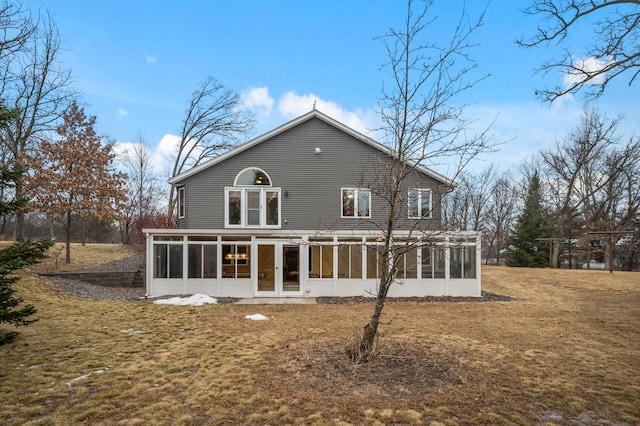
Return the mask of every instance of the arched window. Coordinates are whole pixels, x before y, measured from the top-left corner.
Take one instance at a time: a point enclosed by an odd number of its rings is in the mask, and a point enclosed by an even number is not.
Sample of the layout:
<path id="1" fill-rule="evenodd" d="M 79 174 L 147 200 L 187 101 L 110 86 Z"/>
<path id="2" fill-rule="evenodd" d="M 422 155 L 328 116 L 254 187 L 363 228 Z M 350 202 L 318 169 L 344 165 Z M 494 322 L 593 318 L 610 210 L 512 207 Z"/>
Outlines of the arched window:
<path id="1" fill-rule="evenodd" d="M 280 228 L 281 211 L 280 188 L 272 188 L 272 181 L 266 172 L 258 168 L 246 168 L 238 173 L 234 182 L 234 186 L 225 188 L 225 227 L 230 228 Z"/>
<path id="2" fill-rule="evenodd" d="M 240 172 L 236 177 L 234 182 L 234 186 L 271 186 L 271 180 L 267 174 L 262 170 L 258 168 L 247 168 Z"/>

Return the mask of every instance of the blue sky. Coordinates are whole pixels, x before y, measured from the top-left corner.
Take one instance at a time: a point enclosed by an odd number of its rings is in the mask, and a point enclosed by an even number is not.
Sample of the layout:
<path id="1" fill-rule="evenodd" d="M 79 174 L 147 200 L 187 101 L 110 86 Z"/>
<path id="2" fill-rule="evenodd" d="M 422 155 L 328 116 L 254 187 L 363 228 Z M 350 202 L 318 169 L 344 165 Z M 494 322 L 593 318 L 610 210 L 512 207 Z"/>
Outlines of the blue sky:
<path id="1" fill-rule="evenodd" d="M 256 136 L 310 110 L 316 100 L 318 109 L 364 133 L 377 125 L 377 104 L 380 97 L 383 77 L 380 67 L 385 61 L 383 45 L 377 38 L 390 27 L 401 25 L 406 4 L 401 0 L 339 0 L 207 1 L 61 0 L 53 2 L 31 0 L 24 3 L 28 8 L 48 10 L 57 22 L 63 43 L 62 65 L 70 68 L 88 114 L 97 116 L 98 131 L 125 146 L 142 135 L 157 154 L 157 168 L 164 169 L 163 160 L 171 151 L 190 95 L 207 76 L 213 76 L 228 88 L 240 94 L 257 117 Z M 534 72 L 555 48 L 526 50 L 515 46 L 515 38 L 533 33 L 538 21 L 517 10 L 530 4 L 529 0 L 492 0 L 488 6 L 484 25 L 474 36 L 479 45 L 472 52 L 480 74 L 491 75 L 465 94 L 460 102 L 471 103 L 466 113 L 477 120 L 479 129 L 496 119 L 492 132 L 497 140 L 506 141 L 499 152 L 487 155 L 472 167 L 481 168 L 492 163 L 505 167 L 515 164 L 542 147 L 547 147 L 577 125 L 583 106 L 583 98 L 568 97 L 552 105 L 542 104 L 534 97 L 534 89 L 546 85 L 562 85 L 562 75 L 551 75 L 544 78 Z M 622 131 L 628 136 L 640 133 L 638 86 L 627 87 L 627 80 L 617 82 L 595 105 L 606 115 L 625 114 Z M 432 10 L 441 17 L 426 33 L 434 40 L 447 35 L 446 28 L 458 15 L 462 2 L 439 0 Z M 587 31 L 574 36 L 576 56 L 589 36 Z M 484 6 L 484 2 L 470 0 L 467 7 L 476 16 Z"/>

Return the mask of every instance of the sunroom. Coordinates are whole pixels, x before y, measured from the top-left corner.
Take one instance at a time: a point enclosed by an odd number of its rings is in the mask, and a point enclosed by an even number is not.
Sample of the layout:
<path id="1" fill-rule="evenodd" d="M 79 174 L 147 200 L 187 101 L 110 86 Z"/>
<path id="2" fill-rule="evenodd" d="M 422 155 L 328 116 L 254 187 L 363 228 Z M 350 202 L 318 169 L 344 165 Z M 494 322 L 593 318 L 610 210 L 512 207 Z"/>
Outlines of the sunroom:
<path id="1" fill-rule="evenodd" d="M 375 295 L 382 264 L 390 261 L 381 257 L 381 249 L 384 241 L 379 235 L 341 231 L 317 233 L 313 232 L 294 233 L 278 230 L 227 229 L 215 231 L 201 230 L 156 229 L 145 230 L 147 237 L 147 292 L 149 296 L 201 293 L 221 297 L 338 297 Z M 397 253 L 395 281 L 389 293 L 389 297 L 442 296 L 464 296 L 477 297 L 481 296 L 480 255 L 480 234 L 475 232 L 448 233 L 436 232 L 418 237 L 398 234 L 391 243 Z"/>

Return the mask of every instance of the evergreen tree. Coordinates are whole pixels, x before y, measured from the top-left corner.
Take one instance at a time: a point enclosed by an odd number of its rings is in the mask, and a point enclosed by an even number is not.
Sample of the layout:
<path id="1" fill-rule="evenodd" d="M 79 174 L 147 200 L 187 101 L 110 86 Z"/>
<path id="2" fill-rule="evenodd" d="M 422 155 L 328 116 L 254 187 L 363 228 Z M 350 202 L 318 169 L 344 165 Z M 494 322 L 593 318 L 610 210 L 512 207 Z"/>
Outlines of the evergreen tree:
<path id="1" fill-rule="evenodd" d="M 36 319 L 30 319 L 37 311 L 35 307 L 30 304 L 22 305 L 23 298 L 14 296 L 16 291 L 11 286 L 20 279 L 12 274 L 14 271 L 37 263 L 42 259 L 46 257 L 45 253 L 49 247 L 53 246 L 54 241 L 49 239 L 37 241 L 30 241 L 26 240 L 20 241 L 9 247 L 0 251 L 0 323 L 7 323 L 16 326 L 23 326 L 28 325 L 36 321 Z M 20 333 L 14 331 L 4 332 L 0 331 L 0 345 L 10 342 Z"/>
<path id="2" fill-rule="evenodd" d="M 24 302 L 22 298 L 14 296 L 15 291 L 11 286 L 20 278 L 12 274 L 14 271 L 33 264 L 44 258 L 46 250 L 53 244 L 53 240 L 42 240 L 37 242 L 27 241 L 19 241 L 15 244 L 0 251 L 0 323 L 7 323 L 17 326 L 30 324 L 36 320 L 28 318 L 36 313 L 36 308 L 30 304 L 19 306 Z M 4 164 L 0 166 L 0 186 L 4 189 L 14 188 L 16 182 L 24 175 L 24 168 L 18 165 L 9 166 Z M 6 202 L 0 200 L 0 216 L 11 214 L 23 207 L 29 201 L 24 197 L 14 198 Z M 12 341 L 19 333 L 11 331 L 9 332 L 0 332 L 0 345 Z"/>
<path id="3" fill-rule="evenodd" d="M 45 251 L 55 243 L 51 240 L 42 240 L 37 242 L 27 241 L 19 241 L 15 244 L 0 251 L 0 324 L 7 323 L 16 326 L 27 325 L 35 321 L 35 319 L 28 319 L 37 312 L 35 306 L 28 304 L 22 305 L 23 299 L 15 296 L 15 291 L 11 286 L 20 279 L 11 273 L 17 270 L 36 263 L 45 257 Z M 15 213 L 25 206 L 29 201 L 27 197 L 16 194 L 16 188 L 27 170 L 18 163 L 0 164 L 0 194 L 14 194 L 8 201 L 0 197 L 0 218 Z M 16 110 L 9 110 L 0 101 L 0 128 L 16 117 Z M 12 341 L 19 333 L 14 331 L 4 332 L 0 331 L 0 345 Z"/>
<path id="4" fill-rule="evenodd" d="M 510 239 L 510 246 L 515 247 L 511 252 L 507 264 L 508 266 L 521 267 L 545 267 L 549 265 L 548 242 L 539 240 L 550 236 L 550 229 L 542 207 L 542 196 L 539 176 L 536 171 L 531 178 L 527 192 L 524 209 L 518 219 L 516 226 Z"/>

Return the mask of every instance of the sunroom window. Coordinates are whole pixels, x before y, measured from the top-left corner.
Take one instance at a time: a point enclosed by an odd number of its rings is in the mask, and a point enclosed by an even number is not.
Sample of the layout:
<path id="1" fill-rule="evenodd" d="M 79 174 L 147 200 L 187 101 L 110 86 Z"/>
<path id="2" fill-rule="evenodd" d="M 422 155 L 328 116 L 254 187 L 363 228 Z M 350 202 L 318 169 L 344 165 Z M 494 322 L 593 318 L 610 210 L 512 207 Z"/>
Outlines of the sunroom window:
<path id="1" fill-rule="evenodd" d="M 280 198 L 280 188 L 271 188 L 271 180 L 265 172 L 256 168 L 250 168 L 242 171 L 238 174 L 234 182 L 234 187 L 225 188 L 225 226 L 232 228 L 280 228 L 281 205 Z"/>

